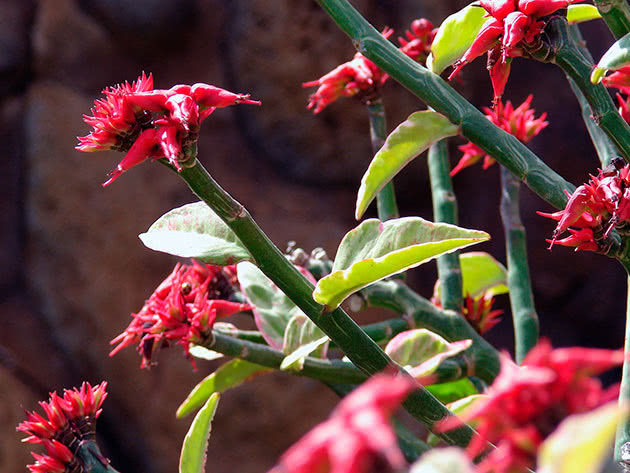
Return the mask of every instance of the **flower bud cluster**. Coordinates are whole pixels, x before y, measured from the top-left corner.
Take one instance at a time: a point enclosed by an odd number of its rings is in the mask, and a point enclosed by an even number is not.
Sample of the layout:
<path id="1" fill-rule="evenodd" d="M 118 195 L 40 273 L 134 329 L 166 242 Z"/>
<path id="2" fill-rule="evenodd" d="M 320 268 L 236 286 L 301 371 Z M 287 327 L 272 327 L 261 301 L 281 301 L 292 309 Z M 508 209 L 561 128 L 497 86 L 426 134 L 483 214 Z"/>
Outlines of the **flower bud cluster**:
<path id="1" fill-rule="evenodd" d="M 42 444 L 46 450 L 46 455 L 33 454 L 36 462 L 28 467 L 32 473 L 80 473 L 84 471 L 81 459 L 75 455 L 81 443 L 87 440 L 94 440 L 96 421 L 101 412 L 101 405 L 107 396 L 106 389 L 107 383 L 103 382 L 93 388 L 89 383 L 83 383 L 80 389 L 64 390 L 63 398 L 54 392 L 50 394 L 49 400 L 38 403 L 45 413 L 45 417 L 35 412 L 27 412 L 27 420 L 18 425 L 17 430 L 30 435 L 22 441 L 33 443 Z"/>
<path id="2" fill-rule="evenodd" d="M 157 351 L 172 344 L 177 344 L 183 347 L 187 357 L 194 363 L 189 352 L 189 344 L 194 343 L 202 343 L 212 339 L 212 328 L 217 318 L 226 317 L 238 312 L 250 310 L 251 306 L 227 300 L 233 293 L 238 284 L 235 266 L 218 267 L 193 261 L 193 265 L 177 264 L 173 271 L 157 288 L 138 313 L 131 314 L 133 320 L 124 332 L 111 341 L 112 345 L 118 344 L 111 352 L 111 357 L 125 347 L 136 344 L 142 357 L 141 368 L 149 368 Z"/>
<path id="3" fill-rule="evenodd" d="M 167 90 L 153 89 L 153 79 L 151 73 L 148 77 L 143 73 L 136 82 L 120 84 L 103 90 L 104 98 L 96 100 L 91 116 L 84 115 L 84 121 L 94 127 L 93 131 L 84 137 L 78 137 L 79 144 L 75 149 L 88 152 L 111 150 L 126 152 L 125 156 L 103 185 L 108 185 L 130 168 L 148 159 L 157 159 L 164 158 L 179 171 L 186 165 L 195 162 L 199 129 L 202 122 L 216 109 L 240 103 L 261 104 L 257 101 L 250 100 L 248 95 L 235 94 L 226 90 L 207 84 L 199 83 L 192 85 L 176 85 Z"/>
<path id="4" fill-rule="evenodd" d="M 534 45 L 546 24 L 544 17 L 548 16 L 569 5 L 583 0 L 480 0 L 480 6 L 485 9 L 489 17 L 482 27 L 473 43 L 460 60 L 456 63 L 453 71 L 448 78 L 451 79 L 467 64 L 484 53 L 488 53 L 488 67 L 493 87 L 495 104 L 500 100 L 509 76 L 511 64 L 511 58 L 523 56 L 528 45 Z"/>
<path id="5" fill-rule="evenodd" d="M 506 354 L 502 355 L 500 373 L 484 397 L 478 400 L 458 418 L 448 418 L 441 426 L 441 430 L 449 430 L 466 422 L 472 422 L 479 435 L 474 437 L 467 450 L 471 458 L 475 458 L 485 451 L 488 441 L 498 447 L 487 454 L 477 468 L 478 473 L 511 473 L 535 469 L 538 449 L 545 439 L 553 432 L 563 419 L 570 415 L 587 412 L 615 399 L 619 390 L 618 384 L 606 390 L 595 376 L 624 362 L 623 350 L 607 350 L 576 347 L 553 349 L 547 340 L 542 340 L 524 359 L 522 366 L 515 365 Z"/>
<path id="6" fill-rule="evenodd" d="M 499 101 L 493 109 L 484 107 L 483 111 L 486 113 L 486 117 L 495 125 L 516 137 L 520 141 L 526 145 L 530 140 L 541 132 L 549 123 L 545 121 L 546 113 L 541 114 L 538 118 L 535 118 L 535 110 L 530 107 L 534 96 L 530 94 L 524 102 L 515 109 L 509 100 L 504 104 Z M 483 168 L 484 170 L 491 166 L 496 161 L 493 157 L 487 154 L 478 146 L 471 142 L 458 147 L 464 154 L 455 167 L 451 170 L 451 176 L 453 176 L 465 168 L 474 164 L 483 158 Z"/>
<path id="7" fill-rule="evenodd" d="M 624 161 L 620 158 L 616 158 L 611 165 L 600 171 L 597 176 L 591 176 L 589 182 L 578 187 L 572 194 L 568 194 L 569 199 L 565 209 L 551 214 L 537 212 L 541 215 L 558 221 L 551 240 L 547 240 L 550 244 L 549 250 L 556 244 L 573 247 L 578 251 L 606 251 L 605 241 L 613 227 L 624 234 L 630 220 L 630 165 L 623 165 Z M 558 240 L 559 235 L 567 231 L 571 234 L 567 237 Z"/>
<path id="8" fill-rule="evenodd" d="M 352 60 L 342 64 L 317 80 L 303 83 L 302 87 L 318 87 L 317 91 L 310 96 L 307 108 L 312 109 L 315 114 L 319 113 L 327 106 L 341 97 L 356 97 L 365 100 L 369 100 L 379 93 L 379 89 L 388 80 L 389 76 L 368 59 L 360 53 L 356 53 Z M 418 19 L 412 22 L 411 29 L 405 32 L 406 38 L 399 37 L 401 51 L 416 61 L 424 62 L 430 52 L 431 45 L 437 31 L 429 20 L 423 19 Z M 392 29 L 386 28 L 381 35 L 388 39 L 393 33 Z"/>

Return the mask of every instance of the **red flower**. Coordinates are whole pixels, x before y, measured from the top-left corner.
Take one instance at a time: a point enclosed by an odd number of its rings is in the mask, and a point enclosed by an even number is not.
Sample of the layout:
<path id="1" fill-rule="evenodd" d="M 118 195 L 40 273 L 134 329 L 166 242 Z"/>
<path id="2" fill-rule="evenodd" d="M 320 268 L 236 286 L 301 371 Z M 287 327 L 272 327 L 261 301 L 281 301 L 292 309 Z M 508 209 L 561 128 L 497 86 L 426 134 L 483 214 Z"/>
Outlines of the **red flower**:
<path id="1" fill-rule="evenodd" d="M 79 145 L 75 148 L 81 151 L 99 151 L 111 149 L 128 153 L 112 173 L 104 185 L 108 185 L 130 168 L 148 159 L 166 158 L 179 172 L 183 163 L 188 163 L 196 157 L 196 147 L 200 123 L 216 109 L 239 103 L 244 103 L 260 105 L 259 101 L 250 100 L 248 95 L 236 94 L 207 84 L 177 85 L 167 90 L 158 89 L 154 90 L 152 76 L 146 77 L 144 73 L 137 82 L 117 86 L 104 90 L 105 99 L 96 100 L 92 112 L 94 116 L 84 116 L 84 121 L 94 127 L 93 131 L 85 137 L 79 137 Z"/>
<path id="2" fill-rule="evenodd" d="M 538 212 L 538 214 L 558 221 L 551 240 L 547 240 L 550 244 L 549 250 L 556 244 L 575 247 L 577 250 L 598 251 L 603 249 L 597 241 L 605 239 L 613 228 L 627 224 L 630 219 L 630 165 L 623 165 L 623 159 L 617 158 L 605 170 L 600 170 L 598 176 L 592 176 L 588 183 L 580 186 L 570 195 L 566 206 L 564 210 L 549 214 Z M 561 240 L 557 238 L 566 231 L 570 231 L 571 235 Z"/>
<path id="3" fill-rule="evenodd" d="M 626 66 L 614 72 L 608 76 L 603 78 L 602 82 L 608 87 L 617 88 L 628 96 L 630 93 L 630 66 Z"/>
<path id="4" fill-rule="evenodd" d="M 512 57 L 523 56 L 523 46 L 532 45 L 537 39 L 546 24 L 540 19 L 581 0 L 481 0 L 480 4 L 488 13 L 489 18 L 481 29 L 473 43 L 460 60 L 454 65 L 454 69 L 449 78 L 453 78 L 465 65 L 487 51 L 489 58 L 488 65 L 493 83 L 494 97 L 493 101 L 496 105 L 502 96 L 509 73 L 509 65 Z"/>
<path id="5" fill-rule="evenodd" d="M 370 379 L 341 401 L 328 420 L 317 426 L 295 444 L 282 456 L 278 465 L 270 472 L 278 473 L 367 473 L 384 467 L 383 462 L 395 470 L 399 470 L 405 467 L 406 463 L 397 445 L 396 437 L 388 421 L 393 412 L 402 402 L 410 391 L 415 387 L 415 383 L 409 378 L 380 375 Z"/>
<path id="6" fill-rule="evenodd" d="M 535 118 L 535 110 L 530 107 L 534 96 L 530 94 L 526 99 L 519 107 L 515 108 L 509 100 L 504 104 L 499 101 L 493 109 L 484 107 L 483 111 L 486 113 L 486 117 L 493 123 L 514 136 L 523 143 L 526 144 L 549 124 L 545 121 L 546 113 L 541 114 L 538 118 Z M 458 164 L 451 170 L 451 176 L 453 176 L 463 169 L 475 163 L 483 157 L 484 159 L 483 168 L 484 170 L 491 166 L 495 161 L 493 157 L 487 154 L 475 144 L 470 142 L 458 148 L 464 153 Z"/>
<path id="7" fill-rule="evenodd" d="M 475 402 L 460 419 L 450 418 L 443 425 L 447 431 L 465 422 L 473 421 L 479 435 L 474 437 L 468 448 L 469 455 L 474 459 L 485 450 L 488 442 L 493 443 L 498 449 L 490 451 L 478 467 L 478 472 L 509 473 L 527 468 L 535 469 L 537 449 L 566 416 L 589 411 L 615 398 L 619 386 L 604 390 L 595 375 L 623 363 L 623 350 L 605 350 L 576 347 L 553 349 L 547 340 L 542 340 L 524 359 L 522 367 L 517 366 L 506 355 L 502 356 L 500 374 L 487 392 L 488 396 Z"/>
<path id="8" fill-rule="evenodd" d="M 107 395 L 106 390 L 107 383 L 103 382 L 93 388 L 89 383 L 83 383 L 80 389 L 64 390 L 63 398 L 54 393 L 50 393 L 50 399 L 46 402 L 39 403 L 47 417 L 44 417 L 34 412 L 27 412 L 27 420 L 18 425 L 17 430 L 30 435 L 22 441 L 42 444 L 47 451 L 47 455 L 40 455 L 33 453 L 36 463 L 28 466 L 29 470 L 34 473 L 78 473 L 83 471 L 83 465 L 80 459 L 74 455 L 73 450 L 85 440 L 94 440 L 96 420 L 101 412 L 101 406 Z"/>
<path id="9" fill-rule="evenodd" d="M 475 299 L 467 295 L 465 299 L 465 303 L 463 309 L 463 314 L 466 319 L 475 329 L 479 334 L 484 334 L 501 321 L 500 317 L 504 312 L 501 310 L 491 310 L 494 303 L 494 296 L 490 293 L 484 292 L 481 296 Z"/>
<path id="10" fill-rule="evenodd" d="M 109 355 L 113 356 L 126 346 L 138 344 L 138 350 L 142 356 L 141 368 L 146 368 L 151 365 L 154 354 L 161 348 L 174 343 L 182 346 L 187 356 L 193 361 L 189 353 L 189 344 L 207 341 L 212 335 L 212 328 L 217 317 L 226 317 L 238 312 L 250 310 L 251 306 L 226 300 L 233 292 L 232 287 L 237 284 L 235 266 L 218 267 L 193 261 L 192 265 L 177 264 L 173 271 L 158 287 L 138 313 L 132 314 L 133 320 L 124 332 L 112 340 L 110 344 L 118 344 Z"/>
<path id="11" fill-rule="evenodd" d="M 303 83 L 301 87 L 318 87 L 317 91 L 310 96 L 307 109 L 312 109 L 315 114 L 319 113 L 327 106 L 341 97 L 355 97 L 368 99 L 378 93 L 378 89 L 386 82 L 389 76 L 368 59 L 360 53 L 356 53 L 352 60 L 342 64 L 317 80 Z M 423 63 L 430 52 L 432 42 L 437 32 L 430 21 L 425 19 L 418 19 L 411 23 L 411 29 L 405 32 L 406 38 L 398 38 L 401 45 L 400 50 L 413 59 Z M 389 38 L 393 33 L 393 29 L 385 28 L 382 34 L 385 38 Z"/>

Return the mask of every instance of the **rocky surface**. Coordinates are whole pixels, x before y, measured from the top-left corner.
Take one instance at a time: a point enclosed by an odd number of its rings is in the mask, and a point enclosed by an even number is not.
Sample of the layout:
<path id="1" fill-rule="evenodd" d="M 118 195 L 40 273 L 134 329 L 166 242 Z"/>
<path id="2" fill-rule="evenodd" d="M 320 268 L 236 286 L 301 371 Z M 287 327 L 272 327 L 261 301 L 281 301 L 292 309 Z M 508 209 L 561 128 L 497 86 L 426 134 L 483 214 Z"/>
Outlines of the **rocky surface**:
<path id="1" fill-rule="evenodd" d="M 370 156 L 365 112 L 352 100 L 340 101 L 314 118 L 305 108 L 309 92 L 300 83 L 319 77 L 354 54 L 350 43 L 314 3 L 301 0 L 253 0 L 119 1 L 52 0 L 40 2 L 9 0 L 0 3 L 0 131 L 3 172 L 0 176 L 0 311 L 4 321 L 0 342 L 0 471 L 24 471 L 30 447 L 19 443 L 14 428 L 23 416 L 20 406 L 31 409 L 52 390 L 105 379 L 111 384 L 99 430 L 105 450 L 120 471 L 175 472 L 179 449 L 190 419 L 177 421 L 173 413 L 190 389 L 219 363 L 200 363 L 197 373 L 177 351 L 162 354 L 157 368 L 140 372 L 138 355 L 131 348 L 110 359 L 108 341 L 125 328 L 130 317 L 173 266 L 174 258 L 146 250 L 136 237 L 167 209 L 195 200 L 179 180 L 157 164 L 143 164 L 105 190 L 99 185 L 122 156 L 111 153 L 83 154 L 74 150 L 77 135 L 88 133 L 81 117 L 104 86 L 135 78 L 143 70 L 154 73 L 157 88 L 179 83 L 209 82 L 262 99 L 264 107 L 241 106 L 215 112 L 203 127 L 199 156 L 215 177 L 241 201 L 282 249 L 290 239 L 307 249 L 322 245 L 332 255 L 342 235 L 354 225 L 352 213 L 356 187 Z M 319 383 L 272 373 L 223 396 L 209 452 L 210 472 L 264 472 L 287 446 L 329 412 L 336 398 Z M 538 198 L 524 191 L 525 223 L 539 226 L 530 232 L 536 293 L 543 319 L 543 330 L 561 342 L 619 346 L 621 334 L 622 318 L 602 321 L 603 314 L 622 311 L 624 279 L 620 268 L 593 255 L 577 255 L 579 263 L 565 263 L 562 248 L 549 255 L 541 243 L 553 226 L 542 224 L 532 211 L 547 208 Z M 534 102 L 537 109 L 548 111 L 559 141 L 547 129 L 533 145 L 569 178 L 579 183 L 595 167 L 586 142 L 575 144 L 573 129 L 581 125 L 570 95 L 542 93 Z M 495 191 L 498 169 L 468 170 L 455 181 L 461 196 L 462 225 L 490 231 L 496 238 L 485 248 L 503 254 Z M 467 2 L 418 2 L 414 0 L 362 0 L 354 3 L 380 28 L 387 25 L 402 30 L 415 15 L 437 19 Z M 403 213 L 431 217 L 425 165 L 418 159 L 397 180 Z M 391 128 L 421 104 L 392 82 L 385 89 Z M 478 104 L 487 104 L 490 86 L 482 64 L 465 71 L 466 84 L 457 86 Z M 426 268 L 411 280 L 428 295 L 433 283 L 434 269 Z M 532 84 L 520 76 L 515 62 L 513 92 L 522 100 Z M 504 346 L 509 346 L 509 322 L 493 336 Z M 568 318 L 573 311 L 581 313 L 595 299 L 596 308 L 582 319 Z M 593 323 L 603 324 L 601 336 L 592 329 Z"/>

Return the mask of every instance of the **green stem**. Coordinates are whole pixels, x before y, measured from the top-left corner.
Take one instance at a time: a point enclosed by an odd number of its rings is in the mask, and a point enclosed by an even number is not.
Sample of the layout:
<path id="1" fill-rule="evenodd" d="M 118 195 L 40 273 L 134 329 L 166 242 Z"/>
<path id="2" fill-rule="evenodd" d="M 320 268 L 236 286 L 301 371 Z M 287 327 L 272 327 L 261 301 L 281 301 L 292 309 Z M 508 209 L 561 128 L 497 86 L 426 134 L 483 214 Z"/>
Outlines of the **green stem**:
<path id="1" fill-rule="evenodd" d="M 103 456 L 97 443 L 93 440 L 86 440 L 88 441 L 81 442 L 76 453 L 77 457 L 81 460 L 85 473 L 120 473 L 112 467 L 107 458 Z"/>
<path id="2" fill-rule="evenodd" d="M 619 404 L 623 416 L 618 425 L 615 443 L 615 461 L 619 462 L 626 466 L 630 467 L 630 415 L 627 413 L 630 406 L 630 362 L 627 357 L 630 353 L 630 263 L 627 259 L 622 262 L 628 275 L 628 285 L 626 315 L 626 325 L 624 349 L 625 357 L 622 372 L 622 378 L 619 397 Z"/>
<path id="3" fill-rule="evenodd" d="M 576 84 L 571 78 L 567 78 L 572 90 L 577 98 L 581 108 L 582 117 L 599 158 L 602 168 L 610 164 L 613 158 L 617 157 L 619 153 L 616 147 L 602 129 L 597 126 L 592 117 L 592 110 L 586 98 Z M 584 45 L 584 41 L 578 25 L 572 25 L 569 30 L 571 36 L 582 52 L 587 59 L 592 62 L 593 60 L 589 50 Z"/>
<path id="4" fill-rule="evenodd" d="M 546 37 L 550 39 L 550 44 L 544 44 L 537 50 L 528 52 L 536 59 L 558 65 L 580 90 L 590 105 L 594 121 L 616 145 L 625 159 L 630 163 L 630 128 L 618 111 L 610 95 L 603 84 L 591 84 L 590 75 L 594 65 L 588 54 L 572 39 L 566 19 L 559 16 L 555 16 L 550 19 L 545 29 Z"/>
<path id="5" fill-rule="evenodd" d="M 617 41 L 618 40 L 630 31 L 630 7 L 626 0 L 594 0 L 595 5 Z"/>
<path id="6" fill-rule="evenodd" d="M 453 123 L 460 127 L 462 135 L 477 145 L 520 178 L 537 194 L 556 208 L 563 209 L 568 199 L 562 189 L 573 192 L 574 187 L 544 163 L 530 150 L 513 136 L 492 124 L 485 116 L 437 75 L 427 70 L 400 51 L 365 20 L 350 4 L 347 0 L 316 0 L 346 34 L 351 37 L 358 50 L 405 87 L 435 110 L 444 115 Z"/>
<path id="7" fill-rule="evenodd" d="M 396 418 L 391 418 L 393 429 L 396 435 L 400 449 L 408 462 L 412 463 L 420 457 L 424 453 L 430 449 L 430 447 L 419 439 L 412 433 L 400 422 Z M 340 397 L 344 397 L 354 390 L 355 386 L 338 384 L 327 383 L 327 386 Z"/>
<path id="8" fill-rule="evenodd" d="M 411 325 L 428 329 L 451 341 L 466 339 L 473 339 L 473 345 L 462 354 L 471 359 L 472 370 L 467 376 L 477 376 L 490 385 L 499 372 L 500 364 L 497 350 L 478 334 L 458 312 L 439 309 L 429 301 L 419 295 L 402 283 L 395 281 L 384 281 L 372 285 L 360 291 L 369 306 L 386 308 L 405 315 Z"/>
<path id="9" fill-rule="evenodd" d="M 511 308 L 514 326 L 516 361 L 520 364 L 526 355 L 538 342 L 539 330 L 538 317 L 535 308 L 530 275 L 527 259 L 526 232 L 520 217 L 520 207 L 519 200 L 521 183 L 510 171 L 501 167 L 501 185 L 502 191 L 500 211 L 505 233 L 508 271 L 507 275 Z"/>
<path id="10" fill-rule="evenodd" d="M 443 140 L 431 146 L 428 152 L 428 165 L 431 187 L 434 221 L 448 223 L 456 225 L 458 221 L 458 213 L 456 197 L 454 193 L 450 173 L 450 167 L 447 144 L 447 140 Z M 459 260 L 459 250 L 439 257 L 437 262 L 441 293 L 441 304 L 444 309 L 461 312 L 463 303 L 463 286 L 461 268 Z"/>
<path id="11" fill-rule="evenodd" d="M 387 135 L 386 130 L 386 116 L 382 98 L 373 99 L 365 105 L 368 111 L 372 151 L 375 155 L 382 147 L 385 141 Z M 384 221 L 399 217 L 399 213 L 397 205 L 393 181 L 389 181 L 377 195 L 377 210 L 379 220 Z"/>
<path id="12" fill-rule="evenodd" d="M 255 222 L 245 208 L 231 197 L 207 172 L 199 162 L 195 161 L 191 167 L 184 168 L 180 174 L 192 191 L 211 208 L 231 229 L 246 247 L 263 273 L 268 277 L 332 340 L 341 348 L 352 362 L 368 376 L 386 370 L 407 373 L 382 351 L 341 308 L 328 312 L 312 298 L 312 294 L 314 287 L 284 256 Z M 420 385 L 405 401 L 404 406 L 411 414 L 426 425 L 430 430 L 434 430 L 435 423 L 451 414 L 448 409 Z M 448 443 L 461 446 L 467 445 L 474 432 L 468 425 L 457 429 L 437 434 Z"/>

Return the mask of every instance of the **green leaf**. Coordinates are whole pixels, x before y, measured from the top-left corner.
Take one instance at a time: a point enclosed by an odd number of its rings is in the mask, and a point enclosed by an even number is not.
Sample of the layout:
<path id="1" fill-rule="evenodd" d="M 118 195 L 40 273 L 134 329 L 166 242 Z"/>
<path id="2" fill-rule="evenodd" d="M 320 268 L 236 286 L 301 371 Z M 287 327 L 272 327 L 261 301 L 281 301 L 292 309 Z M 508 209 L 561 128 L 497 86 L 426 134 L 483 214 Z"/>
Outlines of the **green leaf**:
<path id="1" fill-rule="evenodd" d="M 489 254 L 484 252 L 469 252 L 460 254 L 460 262 L 462 274 L 463 286 L 463 295 L 469 295 L 473 298 L 480 297 L 486 290 L 493 296 L 506 293 L 510 290 L 507 285 L 507 271 L 505 267 L 493 257 Z M 441 288 L 438 280 L 435 285 L 434 296 L 439 300 L 441 296 Z"/>
<path id="2" fill-rule="evenodd" d="M 383 146 L 375 155 L 362 179 L 360 188 L 358 192 L 355 216 L 358 221 L 376 195 L 404 166 L 436 142 L 446 137 L 459 134 L 459 128 L 442 115 L 432 111 L 420 111 L 412 114 L 388 136 Z"/>
<path id="3" fill-rule="evenodd" d="M 572 415 L 563 421 L 541 446 L 538 453 L 538 473 L 597 473 L 601 471 L 610 452 L 620 414 L 616 400 L 585 414 Z"/>
<path id="4" fill-rule="evenodd" d="M 475 392 L 457 400 L 453 402 L 446 403 L 447 408 L 456 415 L 460 416 L 462 414 L 478 399 L 488 397 L 482 394 L 477 394 Z M 430 432 L 427 438 L 427 444 L 433 447 L 439 445 L 443 442 L 438 436 Z M 461 381 L 469 381 L 466 379 L 455 382 L 458 383 Z M 445 402 L 441 398 L 440 401 Z M 444 383 L 447 384 L 454 384 L 452 383 Z"/>
<path id="5" fill-rule="evenodd" d="M 327 343 L 329 339 L 307 316 L 298 311 L 290 320 L 285 330 L 283 348 L 283 352 L 288 355 L 283 361 L 280 367 L 281 370 L 296 371 L 302 371 L 304 363 L 304 358 L 316 352 L 315 356 L 320 357 L 325 357 L 327 350 Z"/>
<path id="6" fill-rule="evenodd" d="M 189 352 L 193 357 L 210 361 L 218 359 L 223 357 L 223 354 L 209 349 L 205 347 L 198 345 L 191 344 L 189 347 Z"/>
<path id="7" fill-rule="evenodd" d="M 160 217 L 146 232 L 138 235 L 144 245 L 153 250 L 163 252 L 177 256 L 197 259 L 210 264 L 221 265 L 227 265 L 253 259 L 243 244 L 227 225 L 203 202 L 197 202 L 174 209 Z"/>
<path id="8" fill-rule="evenodd" d="M 456 447 L 449 447 L 447 448 L 430 450 L 411 466 L 410 473 L 474 473 L 474 468 L 468 457 L 463 449 Z"/>
<path id="9" fill-rule="evenodd" d="M 429 375 L 437 369 L 442 361 L 463 351 L 471 346 L 473 340 L 465 340 L 454 342 L 449 342 L 440 336 L 426 329 L 415 329 L 399 333 L 385 346 L 385 352 L 395 361 L 406 368 L 413 378 L 419 379 Z"/>
<path id="10" fill-rule="evenodd" d="M 568 5 L 567 21 L 571 24 L 574 24 L 602 18 L 598 10 L 594 5 L 582 4 Z"/>
<path id="11" fill-rule="evenodd" d="M 427 386 L 426 387 L 431 393 L 443 403 L 451 403 L 472 395 L 479 394 L 477 389 L 469 378 L 462 378 L 462 379 L 455 381 Z"/>
<path id="12" fill-rule="evenodd" d="M 223 364 L 214 372 L 197 384 L 177 410 L 176 414 L 177 418 L 185 417 L 196 409 L 209 399 L 214 393 L 222 393 L 230 389 L 238 386 L 253 376 L 271 371 L 271 369 L 240 359 L 234 359 Z"/>
<path id="13" fill-rule="evenodd" d="M 448 67 L 460 59 L 471 46 L 485 22 L 488 20 L 485 9 L 481 8 L 476 1 L 458 12 L 447 17 L 440 26 L 431 47 L 431 54 L 427 60 L 427 67 L 434 73 L 441 74 Z"/>
<path id="14" fill-rule="evenodd" d="M 211 423 L 213 419 L 217 408 L 220 394 L 215 392 L 207 401 L 203 407 L 196 415 L 184 439 L 180 457 L 179 469 L 179 473 L 203 473 L 205 469 L 206 455 L 206 451 L 211 429 Z"/>
<path id="15" fill-rule="evenodd" d="M 617 70 L 625 66 L 630 65 L 630 32 L 620 39 L 614 43 L 602 57 L 597 65 L 593 70 L 591 76 L 591 82 L 595 84 L 600 83 L 608 70 Z"/>
<path id="16" fill-rule="evenodd" d="M 407 217 L 398 219 L 393 219 L 383 223 L 376 219 L 368 219 L 345 235 L 338 249 L 331 274 L 321 279 L 317 284 L 313 296 L 316 301 L 332 308 L 337 308 L 346 297 L 372 283 L 414 267 L 457 249 L 487 240 L 491 237 L 485 232 L 461 228 L 450 224 L 429 222 L 419 217 Z"/>
<path id="17" fill-rule="evenodd" d="M 256 324 L 259 330 L 269 345 L 276 349 L 282 349 L 284 344 L 284 336 L 287 325 L 293 316 L 301 311 L 282 291 L 253 264 L 246 262 L 242 262 L 237 265 L 237 273 L 242 292 L 246 297 L 249 303 L 255 307 L 253 311 Z"/>

